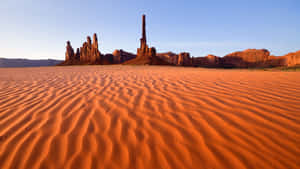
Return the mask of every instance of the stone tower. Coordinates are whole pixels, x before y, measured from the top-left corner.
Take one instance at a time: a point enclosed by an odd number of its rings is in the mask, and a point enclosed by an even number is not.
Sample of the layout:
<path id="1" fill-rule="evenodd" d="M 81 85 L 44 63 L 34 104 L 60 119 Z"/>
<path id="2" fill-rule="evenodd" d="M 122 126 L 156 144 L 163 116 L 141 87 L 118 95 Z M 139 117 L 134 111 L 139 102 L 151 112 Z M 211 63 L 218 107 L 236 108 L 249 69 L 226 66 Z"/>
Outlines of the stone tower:
<path id="1" fill-rule="evenodd" d="M 144 14 L 142 17 L 142 38 L 140 40 L 140 48 L 137 49 L 137 58 L 140 59 L 147 59 L 150 65 L 152 62 L 152 58 L 156 56 L 156 52 L 155 48 L 149 48 L 147 44 L 146 33 L 146 17 Z"/>
<path id="2" fill-rule="evenodd" d="M 73 60 L 75 59 L 74 52 L 74 51 L 71 45 L 70 41 L 67 41 L 66 51 L 65 55 L 65 59 L 66 61 Z"/>
<path id="3" fill-rule="evenodd" d="M 146 46 L 147 45 L 146 34 L 146 19 L 145 21 L 146 17 L 144 14 L 142 17 L 142 38 L 140 39 L 141 43 L 141 47 L 139 48 L 142 48 Z"/>

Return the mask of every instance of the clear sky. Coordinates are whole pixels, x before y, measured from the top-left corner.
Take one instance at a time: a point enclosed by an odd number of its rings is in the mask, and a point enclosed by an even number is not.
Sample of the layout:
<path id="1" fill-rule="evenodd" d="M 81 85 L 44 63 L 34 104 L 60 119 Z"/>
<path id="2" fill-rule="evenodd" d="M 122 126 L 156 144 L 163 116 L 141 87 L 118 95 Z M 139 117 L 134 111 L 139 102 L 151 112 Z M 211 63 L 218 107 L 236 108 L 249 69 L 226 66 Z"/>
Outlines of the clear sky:
<path id="1" fill-rule="evenodd" d="M 177 52 L 190 52 L 192 56 L 204 56 L 208 54 L 223 56 L 231 52 L 251 48 L 264 48 L 269 49 L 273 55 L 281 55 L 300 50 L 300 0 L 1 0 L 0 7 L 0 57 L 13 58 L 45 59 L 49 58 L 58 59 L 64 59 L 66 41 L 70 40 L 74 50 L 85 41 L 87 35 L 98 34 L 100 52 L 109 53 L 117 49 L 123 49 L 130 52 L 136 52 L 141 34 L 141 15 L 145 13 L 147 17 L 147 33 L 148 43 L 160 52 L 172 51 Z"/>

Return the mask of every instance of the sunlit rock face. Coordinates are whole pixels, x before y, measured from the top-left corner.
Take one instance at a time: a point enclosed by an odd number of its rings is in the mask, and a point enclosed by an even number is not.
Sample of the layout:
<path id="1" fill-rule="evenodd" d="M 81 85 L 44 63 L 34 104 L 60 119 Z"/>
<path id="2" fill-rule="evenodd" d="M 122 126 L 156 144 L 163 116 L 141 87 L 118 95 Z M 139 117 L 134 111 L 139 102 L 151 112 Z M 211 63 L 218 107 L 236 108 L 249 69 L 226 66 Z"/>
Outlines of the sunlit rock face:
<path id="1" fill-rule="evenodd" d="M 247 50 L 235 52 L 227 55 L 222 58 L 222 63 L 223 67 L 243 68 L 254 67 L 266 67 L 266 64 L 270 58 L 270 53 L 268 50 L 264 49 L 247 49 Z"/>
<path id="2" fill-rule="evenodd" d="M 189 53 L 185 52 L 184 52 L 177 54 L 170 52 L 166 52 L 168 53 L 161 53 L 157 54 L 157 58 L 158 57 L 163 60 L 167 62 L 172 65 L 181 66 L 192 66 L 192 58 L 191 58 Z"/>
<path id="3" fill-rule="evenodd" d="M 285 66 L 291 67 L 292 66 L 300 65 L 300 49 L 299 51 L 292 53 L 286 54 L 288 55 L 283 56 L 285 60 Z"/>
<path id="4" fill-rule="evenodd" d="M 87 41 L 83 43 L 83 45 L 80 49 L 80 62 L 84 63 L 88 63 L 92 64 L 101 63 L 101 54 L 99 50 L 98 49 L 98 41 L 97 36 L 95 33 L 93 36 L 93 42 L 91 42 L 91 39 L 88 35 L 87 40 Z"/>

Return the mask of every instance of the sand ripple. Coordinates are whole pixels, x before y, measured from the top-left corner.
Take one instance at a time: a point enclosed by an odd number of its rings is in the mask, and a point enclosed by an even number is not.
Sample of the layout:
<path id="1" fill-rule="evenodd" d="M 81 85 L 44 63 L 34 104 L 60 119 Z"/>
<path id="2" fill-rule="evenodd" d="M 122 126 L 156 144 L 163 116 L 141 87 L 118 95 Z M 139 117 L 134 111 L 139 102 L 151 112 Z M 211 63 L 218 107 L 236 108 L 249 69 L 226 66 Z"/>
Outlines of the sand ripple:
<path id="1" fill-rule="evenodd" d="M 75 66 L 73 67 L 26 68 L 0 69 L 0 169 L 7 169 L 81 169 L 97 168 L 106 169 L 228 169 L 234 168 L 241 169 L 271 168 L 294 169 L 300 168 L 300 73 L 294 72 L 271 72 L 239 70 L 215 70 L 190 68 L 135 66 Z"/>

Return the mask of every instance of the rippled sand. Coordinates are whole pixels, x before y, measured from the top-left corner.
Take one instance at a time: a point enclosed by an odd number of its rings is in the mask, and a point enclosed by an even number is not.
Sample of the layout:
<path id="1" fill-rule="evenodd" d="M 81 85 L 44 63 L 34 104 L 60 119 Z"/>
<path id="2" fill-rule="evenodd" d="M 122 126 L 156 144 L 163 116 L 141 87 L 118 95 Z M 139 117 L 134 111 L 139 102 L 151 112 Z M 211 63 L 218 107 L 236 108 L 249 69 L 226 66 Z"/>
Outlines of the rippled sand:
<path id="1" fill-rule="evenodd" d="M 287 168 L 294 169 L 300 169 L 300 72 L 273 72 L 238 70 L 220 70 L 193 68 L 144 66 L 75 66 L 73 67 L 23 68 L 0 69 L 0 169 L 87 169 L 91 168 L 114 169 L 240 169 L 248 168 L 261 169 Z"/>

